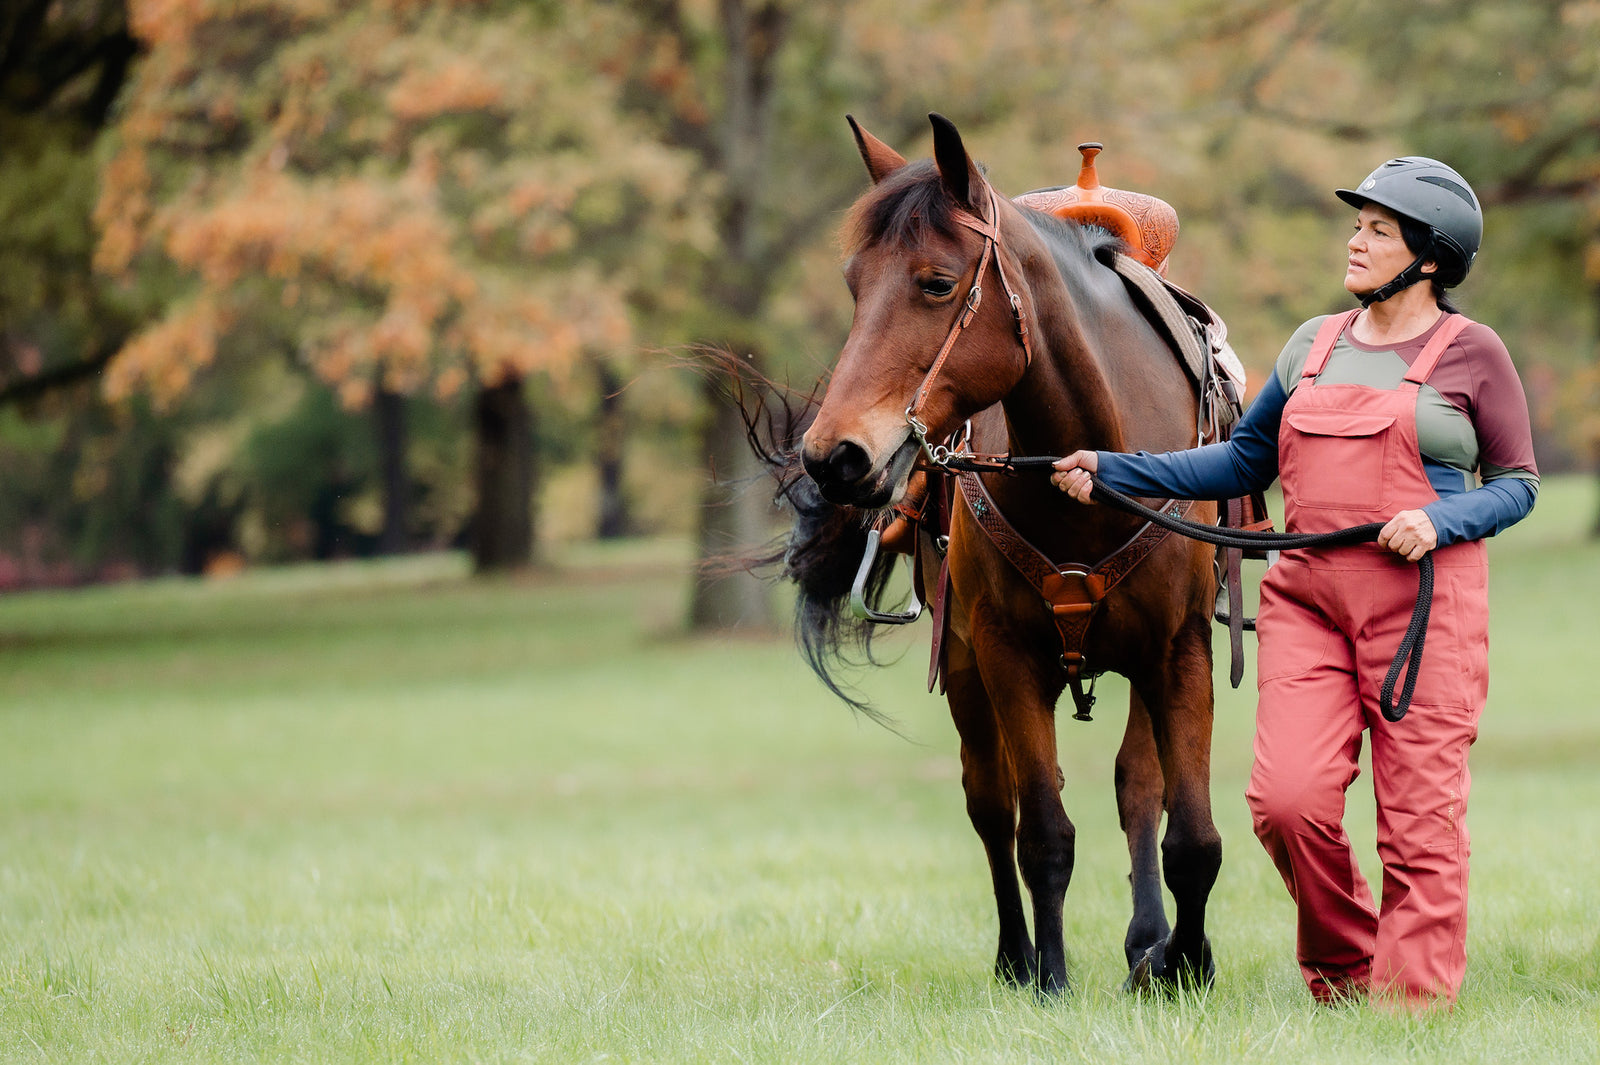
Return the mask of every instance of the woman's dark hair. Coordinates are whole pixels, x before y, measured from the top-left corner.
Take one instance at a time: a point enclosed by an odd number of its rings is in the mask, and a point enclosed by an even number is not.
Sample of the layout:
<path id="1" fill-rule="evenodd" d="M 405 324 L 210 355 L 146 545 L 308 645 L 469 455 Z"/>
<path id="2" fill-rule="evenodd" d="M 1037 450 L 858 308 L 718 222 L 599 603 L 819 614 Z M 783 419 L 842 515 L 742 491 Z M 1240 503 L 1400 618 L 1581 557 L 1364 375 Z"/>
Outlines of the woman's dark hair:
<path id="1" fill-rule="evenodd" d="M 1426 255 L 1438 265 L 1436 271 L 1427 276 L 1431 284 L 1435 302 L 1440 309 L 1448 313 L 1460 313 L 1458 309 L 1450 299 L 1446 290 L 1460 284 L 1467 272 L 1467 266 L 1456 252 L 1446 244 L 1435 240 L 1432 227 L 1403 215 L 1397 215 L 1402 238 L 1408 250 L 1414 255 Z"/>

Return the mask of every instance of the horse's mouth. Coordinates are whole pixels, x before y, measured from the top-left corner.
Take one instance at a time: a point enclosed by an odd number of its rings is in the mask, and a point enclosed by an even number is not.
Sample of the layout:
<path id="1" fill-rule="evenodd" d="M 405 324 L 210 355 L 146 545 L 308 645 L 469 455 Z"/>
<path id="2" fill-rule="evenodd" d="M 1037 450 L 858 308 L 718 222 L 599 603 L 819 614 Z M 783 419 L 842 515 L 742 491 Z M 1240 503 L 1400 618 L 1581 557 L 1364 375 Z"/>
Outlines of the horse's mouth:
<path id="1" fill-rule="evenodd" d="M 817 479 L 818 487 L 825 499 L 834 504 L 872 510 L 884 508 L 898 501 L 903 494 L 920 450 L 917 441 L 909 433 L 882 468 L 854 482 L 842 483 L 827 478 Z"/>

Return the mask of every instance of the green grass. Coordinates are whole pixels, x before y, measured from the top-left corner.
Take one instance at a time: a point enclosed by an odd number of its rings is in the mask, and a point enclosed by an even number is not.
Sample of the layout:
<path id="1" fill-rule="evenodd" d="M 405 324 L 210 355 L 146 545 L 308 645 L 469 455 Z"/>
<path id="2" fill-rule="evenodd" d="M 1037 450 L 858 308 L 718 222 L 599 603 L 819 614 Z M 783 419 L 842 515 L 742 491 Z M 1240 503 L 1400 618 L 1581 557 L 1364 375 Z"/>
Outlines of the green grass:
<path id="1" fill-rule="evenodd" d="M 263 572 L 220 583 L 173 581 L 0 599 L 0 1061 L 34 1061 L 865 1061 L 1593 1061 L 1600 1057 L 1600 708 L 1593 693 L 1600 547 L 1582 538 L 1594 502 L 1588 480 L 1551 481 L 1532 519 L 1494 545 L 1494 687 L 1474 760 L 1474 873 L 1468 985 L 1454 1014 L 1419 1019 L 1311 1009 L 1292 960 L 1292 910 L 1251 832 L 1243 800 L 1253 693 L 1220 686 L 1214 797 L 1227 854 L 1210 913 L 1220 977 L 1209 994 L 1146 1002 L 1119 993 L 1127 863 L 1110 789 L 1120 695 L 1108 681 L 1094 726 L 1061 719 L 1061 754 L 1080 845 L 1067 928 L 1075 991 L 1046 1004 L 990 980 L 995 920 L 981 850 L 964 816 L 953 730 L 940 701 L 922 694 L 925 628 L 886 641 L 899 660 L 861 682 L 913 739 L 895 738 L 830 701 L 785 640 L 683 638 L 684 544 L 568 548 L 554 571 L 519 581 L 472 581 L 453 556 Z M 1352 832 L 1370 853 L 1371 805 L 1365 776 L 1352 790 Z"/>

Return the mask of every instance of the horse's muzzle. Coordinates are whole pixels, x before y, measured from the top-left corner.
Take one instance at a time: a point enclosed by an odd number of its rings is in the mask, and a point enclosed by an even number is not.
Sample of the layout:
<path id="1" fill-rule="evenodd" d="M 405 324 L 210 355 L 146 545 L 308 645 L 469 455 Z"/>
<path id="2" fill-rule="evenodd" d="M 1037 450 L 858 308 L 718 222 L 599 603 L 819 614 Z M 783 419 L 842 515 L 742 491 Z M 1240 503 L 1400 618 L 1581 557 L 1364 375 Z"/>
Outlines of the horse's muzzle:
<path id="1" fill-rule="evenodd" d="M 819 459 L 807 454 L 803 459 L 805 468 L 825 499 L 834 504 L 875 510 L 890 505 L 902 492 L 918 453 L 917 442 L 908 436 L 881 468 L 875 468 L 869 453 L 860 445 L 848 440 L 838 442 L 827 456 Z"/>

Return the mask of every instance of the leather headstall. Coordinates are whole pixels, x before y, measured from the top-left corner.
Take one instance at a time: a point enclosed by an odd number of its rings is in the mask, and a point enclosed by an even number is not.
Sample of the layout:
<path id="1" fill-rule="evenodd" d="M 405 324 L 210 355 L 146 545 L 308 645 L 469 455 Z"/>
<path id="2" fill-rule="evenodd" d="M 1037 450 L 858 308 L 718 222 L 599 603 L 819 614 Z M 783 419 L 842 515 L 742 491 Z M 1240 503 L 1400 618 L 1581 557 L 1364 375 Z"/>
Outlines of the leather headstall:
<path id="1" fill-rule="evenodd" d="M 955 221 L 983 236 L 984 244 L 963 306 L 905 414 L 908 422 L 925 452 L 930 450 L 926 439 L 927 427 L 921 416 L 934 382 L 962 332 L 971 322 L 981 304 L 983 296 L 982 281 L 990 259 L 994 261 L 1002 288 L 1011 306 L 1017 335 L 1022 348 L 1025 367 L 1031 366 L 1033 356 L 1030 332 L 1021 299 L 1011 284 L 1005 269 L 997 198 L 993 188 L 985 183 L 988 202 L 988 219 L 958 209 L 952 213 Z"/>

